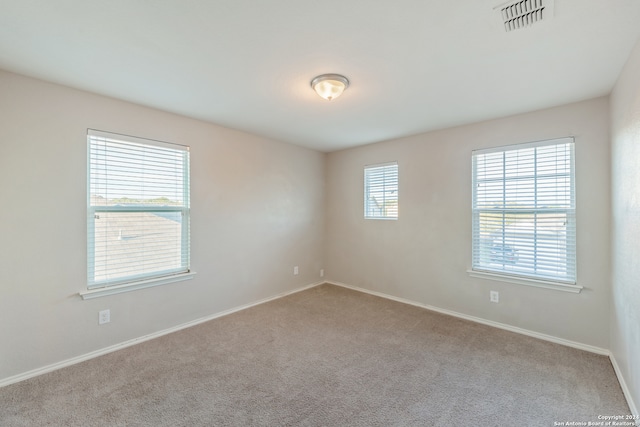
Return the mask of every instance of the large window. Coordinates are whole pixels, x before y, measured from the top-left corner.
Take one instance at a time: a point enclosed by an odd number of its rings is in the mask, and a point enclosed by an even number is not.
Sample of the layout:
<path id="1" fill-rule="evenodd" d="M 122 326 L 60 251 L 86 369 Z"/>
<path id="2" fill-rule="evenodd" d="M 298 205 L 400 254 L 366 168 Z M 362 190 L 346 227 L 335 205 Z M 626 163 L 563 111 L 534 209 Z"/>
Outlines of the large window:
<path id="1" fill-rule="evenodd" d="M 574 165 L 574 142 L 572 137 L 554 140 L 474 151 L 472 157 L 473 190 L 472 203 L 473 213 L 472 264 L 473 270 L 512 275 L 541 280 L 571 284 L 576 282 L 575 172 Z"/>
<path id="2" fill-rule="evenodd" d="M 398 163 L 391 163 L 368 166 L 364 168 L 364 217 L 370 219 L 398 219 Z"/>
<path id="3" fill-rule="evenodd" d="M 184 146 L 91 130 L 88 130 L 88 289 L 145 281 L 187 273 L 190 269 L 189 204 L 189 148 Z"/>

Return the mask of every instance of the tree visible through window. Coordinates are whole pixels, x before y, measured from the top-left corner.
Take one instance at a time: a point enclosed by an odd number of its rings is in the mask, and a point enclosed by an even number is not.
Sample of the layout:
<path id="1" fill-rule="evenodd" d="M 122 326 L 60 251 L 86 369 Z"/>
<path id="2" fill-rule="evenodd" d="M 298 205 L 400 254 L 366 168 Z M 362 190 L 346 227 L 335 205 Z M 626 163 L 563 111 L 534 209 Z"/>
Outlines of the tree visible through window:
<path id="1" fill-rule="evenodd" d="M 473 183 L 472 212 L 473 216 L 472 261 L 474 270 L 502 273 L 573 284 L 576 280 L 576 263 L 574 142 L 572 137 L 554 140 L 474 151 L 472 157 Z"/>
<path id="2" fill-rule="evenodd" d="M 88 288 L 94 288 L 134 282 L 189 272 L 189 148 L 184 146 L 90 130 L 88 134 L 88 165 L 89 169 L 88 198 Z"/>
<path id="3" fill-rule="evenodd" d="M 369 166 L 365 167 L 364 172 L 364 192 L 365 196 L 364 205 L 364 217 L 370 219 L 398 219 L 398 164 L 395 162 L 391 163 Z"/>

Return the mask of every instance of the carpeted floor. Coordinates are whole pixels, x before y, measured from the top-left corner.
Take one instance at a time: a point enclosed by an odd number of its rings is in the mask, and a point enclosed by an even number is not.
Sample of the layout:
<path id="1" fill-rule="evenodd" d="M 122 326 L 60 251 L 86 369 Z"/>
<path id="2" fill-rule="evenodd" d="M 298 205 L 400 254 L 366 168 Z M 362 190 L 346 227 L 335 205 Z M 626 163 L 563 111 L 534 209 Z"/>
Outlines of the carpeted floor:
<path id="1" fill-rule="evenodd" d="M 598 421 L 598 415 L 630 414 L 608 358 L 334 286 L 323 285 L 60 370 L 0 389 L 0 426 L 420 426 L 552 426 L 557 423 Z"/>

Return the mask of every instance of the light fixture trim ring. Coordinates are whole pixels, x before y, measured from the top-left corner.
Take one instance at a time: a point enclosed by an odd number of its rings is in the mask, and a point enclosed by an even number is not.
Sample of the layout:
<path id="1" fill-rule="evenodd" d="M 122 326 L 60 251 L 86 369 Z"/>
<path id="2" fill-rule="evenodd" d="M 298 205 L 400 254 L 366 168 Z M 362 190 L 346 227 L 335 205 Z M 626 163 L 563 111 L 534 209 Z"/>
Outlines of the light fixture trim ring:
<path id="1" fill-rule="evenodd" d="M 339 74 L 331 73 L 323 74 L 316 77 L 311 81 L 310 86 L 313 88 L 319 83 L 326 80 L 334 80 L 342 82 L 345 86 L 344 89 L 348 89 L 350 81 L 344 76 Z"/>

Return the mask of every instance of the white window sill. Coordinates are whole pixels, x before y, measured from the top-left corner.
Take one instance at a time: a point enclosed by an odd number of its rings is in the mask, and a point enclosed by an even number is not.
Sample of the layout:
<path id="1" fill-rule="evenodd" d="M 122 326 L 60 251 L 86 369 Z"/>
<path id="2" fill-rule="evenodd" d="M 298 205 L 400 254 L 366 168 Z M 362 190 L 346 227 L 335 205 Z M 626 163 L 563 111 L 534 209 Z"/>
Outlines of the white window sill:
<path id="1" fill-rule="evenodd" d="M 399 219 L 396 217 L 364 217 L 364 219 L 369 220 L 379 220 L 392 221 L 396 221 Z"/>
<path id="2" fill-rule="evenodd" d="M 83 300 L 91 299 L 106 296 L 152 287 L 181 281 L 190 280 L 195 276 L 196 272 L 189 272 L 180 274 L 147 280 L 100 288 L 92 289 L 81 291 L 79 293 Z"/>
<path id="3" fill-rule="evenodd" d="M 532 279 L 496 273 L 472 270 L 467 270 L 467 272 L 470 276 L 482 279 L 498 281 L 517 284 L 561 291 L 573 293 L 579 293 L 584 287 L 573 284 L 567 284 L 537 279 Z"/>

